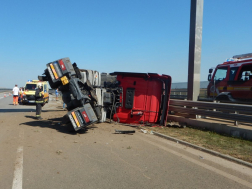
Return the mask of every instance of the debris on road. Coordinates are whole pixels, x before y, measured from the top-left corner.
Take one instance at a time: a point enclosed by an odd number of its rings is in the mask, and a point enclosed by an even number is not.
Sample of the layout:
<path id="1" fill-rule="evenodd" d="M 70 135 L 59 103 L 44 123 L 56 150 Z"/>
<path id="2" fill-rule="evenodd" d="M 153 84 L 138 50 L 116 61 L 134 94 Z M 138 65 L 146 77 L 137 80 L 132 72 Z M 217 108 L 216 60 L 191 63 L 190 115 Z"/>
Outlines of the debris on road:
<path id="1" fill-rule="evenodd" d="M 60 150 L 58 150 L 55 152 L 59 155 L 62 153 L 64 153 Z"/>
<path id="2" fill-rule="evenodd" d="M 148 130 L 142 129 L 141 128 L 141 132 L 144 132 L 142 133 L 147 134 L 148 132 Z"/>
<path id="3" fill-rule="evenodd" d="M 115 129 L 115 134 L 128 134 L 135 133 L 135 130 L 119 130 Z"/>

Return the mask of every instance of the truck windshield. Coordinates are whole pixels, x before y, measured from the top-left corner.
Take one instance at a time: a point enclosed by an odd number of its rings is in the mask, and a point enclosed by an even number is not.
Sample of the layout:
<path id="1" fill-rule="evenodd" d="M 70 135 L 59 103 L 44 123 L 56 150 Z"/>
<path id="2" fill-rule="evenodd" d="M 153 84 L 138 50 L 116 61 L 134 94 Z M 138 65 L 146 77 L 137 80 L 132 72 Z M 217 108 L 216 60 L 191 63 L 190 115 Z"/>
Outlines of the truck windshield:
<path id="1" fill-rule="evenodd" d="M 228 67 L 221 67 L 219 68 L 218 68 L 215 74 L 215 75 L 214 79 L 217 80 L 224 80 L 225 79 L 227 75 L 227 71 Z"/>
<path id="2" fill-rule="evenodd" d="M 26 84 L 26 85 L 25 89 L 28 90 L 35 90 L 36 86 L 36 84 Z"/>

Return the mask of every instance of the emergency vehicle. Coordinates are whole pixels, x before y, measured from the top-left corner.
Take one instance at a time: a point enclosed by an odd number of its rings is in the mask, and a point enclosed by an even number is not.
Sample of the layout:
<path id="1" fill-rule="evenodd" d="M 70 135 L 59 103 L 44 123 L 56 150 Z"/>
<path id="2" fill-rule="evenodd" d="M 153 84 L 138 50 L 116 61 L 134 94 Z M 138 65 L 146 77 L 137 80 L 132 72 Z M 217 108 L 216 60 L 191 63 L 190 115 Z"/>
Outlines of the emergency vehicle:
<path id="1" fill-rule="evenodd" d="M 226 60 L 223 64 L 219 64 L 215 69 L 209 69 L 208 81 L 210 81 L 207 90 L 207 94 L 209 98 L 213 98 L 217 100 L 224 101 L 240 102 L 238 101 L 247 102 L 252 102 L 252 52 L 247 54 L 237 55 L 231 58 Z M 212 74 L 213 71 L 213 76 Z"/>
<path id="2" fill-rule="evenodd" d="M 40 85 L 42 86 L 42 90 L 44 93 L 44 99 L 45 103 L 48 103 L 49 101 L 49 91 L 48 82 L 36 80 L 28 80 L 25 85 L 23 95 L 21 99 L 21 103 L 24 104 L 34 104 L 35 102 L 35 89 Z"/>

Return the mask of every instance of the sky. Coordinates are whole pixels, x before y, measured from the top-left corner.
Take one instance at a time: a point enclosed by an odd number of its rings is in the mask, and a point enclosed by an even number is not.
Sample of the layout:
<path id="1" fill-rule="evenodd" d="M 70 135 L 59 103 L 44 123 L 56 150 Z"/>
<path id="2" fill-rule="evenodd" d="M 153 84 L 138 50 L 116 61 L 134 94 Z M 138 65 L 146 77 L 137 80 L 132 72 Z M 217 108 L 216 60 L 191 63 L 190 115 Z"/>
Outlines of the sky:
<path id="1" fill-rule="evenodd" d="M 72 63 L 76 62 L 79 68 L 95 70 L 110 73 L 115 71 L 153 73 L 170 75 L 173 82 L 186 82 L 188 73 L 189 30 L 190 24 L 190 0 L 71 0 L 18 0 L 6 1 L 2 0 L 0 10 L 0 87 L 12 88 L 16 84 L 23 87 L 28 79 L 37 79 L 37 75 L 42 75 L 48 63 L 61 58 L 69 57 Z M 201 81 L 207 81 L 208 69 L 222 63 L 228 58 L 239 54 L 252 53 L 251 45 L 252 41 L 251 35 L 252 29 L 252 0 L 204 0 L 202 40 L 201 69 Z"/>

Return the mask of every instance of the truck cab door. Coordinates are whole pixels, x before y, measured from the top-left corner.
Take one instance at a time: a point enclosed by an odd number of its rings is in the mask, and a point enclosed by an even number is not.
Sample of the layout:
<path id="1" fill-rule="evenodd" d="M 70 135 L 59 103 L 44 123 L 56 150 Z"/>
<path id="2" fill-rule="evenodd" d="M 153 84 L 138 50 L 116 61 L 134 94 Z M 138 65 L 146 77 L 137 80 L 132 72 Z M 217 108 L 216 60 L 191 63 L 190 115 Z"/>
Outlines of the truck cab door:
<path id="1" fill-rule="evenodd" d="M 239 96 L 239 91 L 235 90 L 237 87 L 238 85 L 239 87 L 240 83 L 241 82 L 237 81 L 237 78 L 239 67 L 235 67 L 231 66 L 230 69 L 229 74 L 229 78 L 227 84 L 227 92 L 230 92 L 233 98 L 237 98 L 238 94 Z"/>
<path id="2" fill-rule="evenodd" d="M 212 81 L 209 83 L 208 88 L 209 93 L 208 93 L 210 97 L 216 97 L 219 93 L 224 92 L 226 92 L 227 88 L 227 78 L 229 66 L 222 66 L 217 68 L 212 78 Z"/>
<path id="3" fill-rule="evenodd" d="M 236 79 L 233 82 L 232 89 L 233 87 L 232 97 L 244 101 L 252 101 L 252 64 L 245 64 L 238 70 Z"/>

